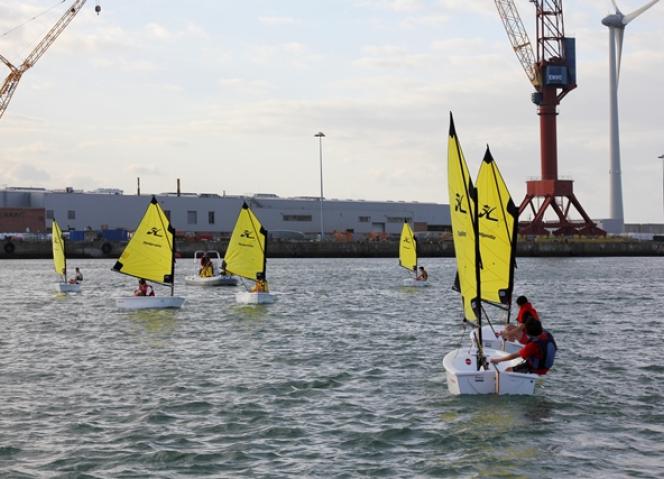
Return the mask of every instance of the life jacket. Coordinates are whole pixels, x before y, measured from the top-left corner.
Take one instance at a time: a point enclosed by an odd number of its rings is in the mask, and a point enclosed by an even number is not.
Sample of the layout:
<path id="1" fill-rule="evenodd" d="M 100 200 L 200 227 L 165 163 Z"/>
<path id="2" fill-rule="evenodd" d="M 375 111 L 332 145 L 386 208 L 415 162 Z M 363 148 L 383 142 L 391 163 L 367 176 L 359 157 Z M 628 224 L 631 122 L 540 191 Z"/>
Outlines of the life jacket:
<path id="1" fill-rule="evenodd" d="M 548 370 L 553 366 L 557 349 L 557 345 L 552 335 L 548 331 L 543 331 L 543 333 L 536 338 L 530 340 L 529 342 L 533 342 L 537 344 L 539 348 L 541 357 L 529 357 L 527 360 L 531 370 L 536 372 L 539 370 Z"/>
<path id="2" fill-rule="evenodd" d="M 525 323 L 527 316 L 530 316 L 539 321 L 540 321 L 539 315 L 531 303 L 528 302 L 521 306 L 518 312 L 517 319 L 517 323 Z"/>
<path id="3" fill-rule="evenodd" d="M 200 274 L 201 277 L 212 277 L 213 275 L 213 269 L 212 264 L 207 264 L 201 269 Z"/>

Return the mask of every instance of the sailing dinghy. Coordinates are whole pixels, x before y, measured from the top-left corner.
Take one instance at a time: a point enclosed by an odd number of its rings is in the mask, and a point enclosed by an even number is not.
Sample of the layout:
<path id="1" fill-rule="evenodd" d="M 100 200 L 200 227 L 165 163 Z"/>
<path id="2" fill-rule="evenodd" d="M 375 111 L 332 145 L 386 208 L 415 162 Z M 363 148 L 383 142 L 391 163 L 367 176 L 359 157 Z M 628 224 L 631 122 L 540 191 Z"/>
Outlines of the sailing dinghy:
<path id="1" fill-rule="evenodd" d="M 185 282 L 187 285 L 202 286 L 236 286 L 238 282 L 237 278 L 227 274 L 223 274 L 223 260 L 218 251 L 214 250 L 203 251 L 198 249 L 194 254 L 194 274 L 185 277 Z M 210 260 L 209 273 L 206 273 L 205 269 L 201 267 L 201 259 L 206 257 Z"/>
<path id="2" fill-rule="evenodd" d="M 418 267 L 417 264 L 417 241 L 407 221 L 405 219 L 401 233 L 399 247 L 399 265 L 404 268 L 413 273 L 415 277 L 403 279 L 402 286 L 413 287 L 424 287 L 429 286 L 428 280 L 416 280 Z"/>
<path id="3" fill-rule="evenodd" d="M 153 196 L 140 223 L 112 270 L 127 275 L 168 286 L 170 286 L 171 296 L 132 296 L 117 298 L 116 302 L 118 308 L 131 310 L 150 309 L 180 308 L 185 301 L 183 297 L 174 296 L 174 279 L 175 259 L 174 230 L 170 224 L 167 217 L 154 196 Z"/>
<path id="4" fill-rule="evenodd" d="M 506 357 L 508 352 L 486 347 L 483 340 L 483 301 L 490 298 L 500 304 L 511 296 L 511 291 L 501 291 L 502 286 L 495 291 L 496 297 L 489 291 L 483 294 L 482 287 L 489 289 L 491 275 L 488 270 L 498 265 L 488 262 L 484 264 L 481 235 L 491 235 L 490 230 L 480 227 L 480 221 L 492 221 L 497 217 L 490 214 L 497 205 L 492 203 L 480 204 L 478 200 L 490 197 L 479 194 L 478 188 L 473 185 L 456 133 L 453 120 L 450 114 L 450 128 L 448 142 L 448 183 L 451 219 L 457 270 L 455 285 L 461 296 L 464 321 L 474 325 L 473 338 L 469 346 L 456 349 L 446 354 L 443 360 L 449 392 L 456 395 L 465 394 L 533 394 L 535 383 L 539 375 L 507 372 L 506 368 L 515 366 L 521 362 L 520 358 L 490 365 L 488 359 L 492 357 Z M 501 198 L 506 201 L 507 188 L 501 190 Z M 485 245 L 487 256 L 490 248 Z M 483 268 L 487 269 L 486 274 L 482 275 Z M 513 268 L 512 260 L 508 268 Z"/>
<path id="5" fill-rule="evenodd" d="M 67 273 L 64 238 L 61 229 L 55 219 L 52 222 L 52 247 L 54 267 L 56 272 L 61 277 L 61 281 L 57 285 L 57 291 L 64 293 L 79 293 L 81 290 L 81 285 L 78 283 L 69 283 L 67 280 Z"/>
<path id="6" fill-rule="evenodd" d="M 226 269 L 230 274 L 253 281 L 257 284 L 250 290 L 236 293 L 235 297 L 237 303 L 246 304 L 268 304 L 276 301 L 276 296 L 267 291 L 266 262 L 267 231 L 246 203 L 243 203 L 230 239 L 224 258 Z"/>

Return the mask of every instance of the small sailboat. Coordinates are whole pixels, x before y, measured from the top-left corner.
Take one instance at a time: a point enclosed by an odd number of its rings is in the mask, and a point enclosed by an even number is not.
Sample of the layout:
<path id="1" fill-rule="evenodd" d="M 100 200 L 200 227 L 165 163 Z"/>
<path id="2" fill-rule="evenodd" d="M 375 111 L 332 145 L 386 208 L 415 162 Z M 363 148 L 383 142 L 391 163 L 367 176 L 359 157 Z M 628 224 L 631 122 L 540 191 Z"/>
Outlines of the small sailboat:
<path id="1" fill-rule="evenodd" d="M 64 238 L 60 227 L 54 218 L 52 222 L 52 247 L 54 267 L 56 272 L 61 276 L 61 280 L 57 285 L 57 291 L 64 293 L 77 293 L 81 291 L 81 286 L 78 282 L 69 283 L 67 280 L 67 271 L 65 249 Z"/>
<path id="2" fill-rule="evenodd" d="M 266 273 L 266 250 L 268 233 L 246 203 L 243 203 L 230 239 L 224 258 L 226 269 L 229 273 L 255 282 L 255 286 L 250 290 L 236 293 L 236 302 L 244 304 L 268 304 L 276 301 L 276 296 L 268 291 Z"/>
<path id="3" fill-rule="evenodd" d="M 428 280 L 416 280 L 418 267 L 417 264 L 418 260 L 417 253 L 417 241 L 407 221 L 405 219 L 401 233 L 399 247 L 399 262 L 400 266 L 406 269 L 414 274 L 414 277 L 404 279 L 402 283 L 403 286 L 412 287 L 424 287 L 429 286 Z"/>
<path id="4" fill-rule="evenodd" d="M 504 278 L 496 281 L 496 276 L 503 277 L 505 272 L 495 275 L 501 267 L 509 273 L 514 267 L 513 259 L 506 264 L 490 259 L 493 242 L 483 242 L 482 237 L 487 241 L 495 231 L 480 226 L 480 221 L 495 223 L 496 215 L 491 215 L 499 205 L 488 200 L 492 196 L 479 193 L 479 187 L 473 185 L 456 133 L 453 120 L 450 114 L 450 129 L 448 141 L 448 182 L 451 219 L 457 269 L 455 288 L 460 292 L 464 321 L 473 325 L 472 335 L 474 339 L 469 346 L 456 349 L 446 354 L 443 360 L 449 391 L 453 394 L 532 394 L 538 375 L 532 374 L 509 372 L 505 369 L 519 364 L 521 360 L 515 359 L 490 365 L 487 358 L 509 356 L 506 351 L 486 347 L 483 338 L 484 302 L 499 305 L 508 304 L 511 300 L 511 289 L 506 290 L 503 286 Z M 498 188 L 500 200 L 509 202 L 507 188 Z M 486 164 L 495 168 L 493 161 L 489 161 L 490 152 L 485 157 Z M 480 203 L 480 198 L 488 203 Z M 511 277 L 507 280 L 511 285 Z"/>
<path id="5" fill-rule="evenodd" d="M 219 252 L 215 250 L 211 250 L 205 251 L 201 250 L 197 250 L 194 254 L 193 264 L 194 274 L 185 277 L 185 282 L 187 285 L 202 286 L 236 286 L 238 282 L 237 278 L 225 273 L 223 260 Z M 206 257 L 209 261 L 208 265 L 202 266 L 202 260 Z"/>
<path id="6" fill-rule="evenodd" d="M 175 258 L 174 230 L 170 224 L 167 217 L 154 196 L 153 196 L 142 219 L 112 270 L 124 274 L 156 283 L 170 286 L 171 296 L 131 296 L 118 298 L 116 301 L 118 308 L 135 310 L 140 309 L 151 309 L 180 308 L 185 301 L 183 297 L 174 296 Z"/>

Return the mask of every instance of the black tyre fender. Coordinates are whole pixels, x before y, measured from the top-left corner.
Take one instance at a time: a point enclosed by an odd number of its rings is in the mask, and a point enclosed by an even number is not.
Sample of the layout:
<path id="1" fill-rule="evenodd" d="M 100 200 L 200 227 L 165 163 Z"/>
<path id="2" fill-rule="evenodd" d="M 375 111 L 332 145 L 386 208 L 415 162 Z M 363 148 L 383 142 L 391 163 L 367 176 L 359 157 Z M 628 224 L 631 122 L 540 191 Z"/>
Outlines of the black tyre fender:
<path id="1" fill-rule="evenodd" d="M 106 255 L 108 255 L 110 254 L 112 250 L 112 246 L 110 243 L 106 242 L 102 244 L 101 249 L 102 253 Z"/>
<path id="2" fill-rule="evenodd" d="M 9 241 L 4 244 L 4 252 L 9 255 L 12 255 L 15 251 L 15 245 L 10 241 Z"/>

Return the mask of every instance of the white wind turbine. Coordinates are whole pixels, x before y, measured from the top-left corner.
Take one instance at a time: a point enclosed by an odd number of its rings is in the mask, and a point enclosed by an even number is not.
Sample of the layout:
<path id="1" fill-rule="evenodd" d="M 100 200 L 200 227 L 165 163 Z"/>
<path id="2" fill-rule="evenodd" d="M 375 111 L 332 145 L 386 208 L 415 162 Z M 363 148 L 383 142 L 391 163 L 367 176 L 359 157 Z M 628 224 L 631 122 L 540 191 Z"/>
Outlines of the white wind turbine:
<path id="1" fill-rule="evenodd" d="M 624 230 L 624 220 L 621 177 L 618 112 L 618 98 L 617 93 L 625 26 L 660 0 L 652 0 L 640 8 L 629 14 L 625 15 L 619 9 L 615 0 L 611 0 L 616 12 L 607 16 L 602 20 L 602 24 L 609 27 L 609 52 L 610 86 L 610 217 L 612 226 L 621 234 Z"/>

